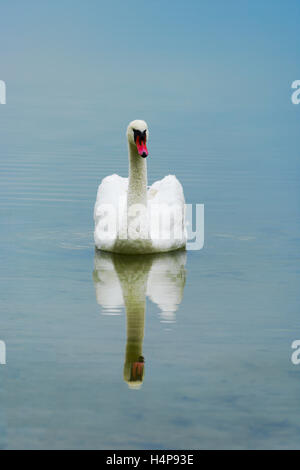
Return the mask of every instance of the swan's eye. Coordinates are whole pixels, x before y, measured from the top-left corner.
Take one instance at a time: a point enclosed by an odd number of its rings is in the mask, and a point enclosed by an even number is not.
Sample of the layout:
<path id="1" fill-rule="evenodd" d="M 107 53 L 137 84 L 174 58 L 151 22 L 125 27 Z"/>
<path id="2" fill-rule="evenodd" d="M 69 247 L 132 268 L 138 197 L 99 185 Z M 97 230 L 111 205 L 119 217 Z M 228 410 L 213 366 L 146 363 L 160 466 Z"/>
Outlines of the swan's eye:
<path id="1" fill-rule="evenodd" d="M 142 132 L 139 130 L 133 129 L 134 136 L 134 140 L 136 143 L 137 137 L 140 137 L 140 140 L 146 142 L 146 130 Z"/>

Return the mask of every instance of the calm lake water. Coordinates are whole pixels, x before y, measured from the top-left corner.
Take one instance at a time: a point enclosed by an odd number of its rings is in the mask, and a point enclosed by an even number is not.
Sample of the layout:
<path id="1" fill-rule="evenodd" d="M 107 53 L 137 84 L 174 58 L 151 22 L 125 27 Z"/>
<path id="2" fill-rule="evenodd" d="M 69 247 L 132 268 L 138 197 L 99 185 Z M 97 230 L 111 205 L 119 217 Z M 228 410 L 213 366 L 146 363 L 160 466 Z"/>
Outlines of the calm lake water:
<path id="1" fill-rule="evenodd" d="M 7 105 L 0 105 L 0 267 L 1 293 L 0 340 L 6 342 L 6 365 L 0 365 L 0 449 L 300 449 L 300 367 L 291 363 L 293 340 L 300 340 L 300 264 L 299 130 L 300 106 L 291 104 L 291 83 L 299 78 L 299 1 L 279 2 L 243 1 L 201 0 L 158 2 L 134 1 L 44 1 L 28 0 L 23 2 L 1 2 L 1 79 L 7 83 Z M 134 258 L 97 254 L 93 242 L 93 210 L 98 186 L 105 175 L 129 173 L 125 129 L 132 119 L 146 119 L 150 130 L 148 166 L 149 185 L 168 174 L 175 174 L 183 185 L 187 203 L 205 205 L 205 241 L 203 250 Z"/>
<path id="2" fill-rule="evenodd" d="M 1 109 L 1 263 L 2 307 L 0 336 L 7 346 L 7 364 L 0 366 L 0 442 L 3 449 L 105 448 L 109 449 L 300 448 L 300 367 L 291 363 L 291 342 L 300 338 L 299 317 L 299 162 L 296 158 L 296 139 L 287 139 L 291 127 L 263 115 L 258 126 L 254 116 L 230 115 L 230 125 L 226 116 L 186 116 L 182 119 L 170 117 L 173 128 L 147 117 L 151 133 L 148 164 L 150 182 L 168 173 L 175 173 L 182 182 L 187 202 L 205 203 L 205 245 L 202 251 L 172 254 L 128 262 L 124 257 L 101 256 L 94 251 L 92 213 L 98 184 L 105 175 L 115 172 L 127 175 L 127 152 L 124 134 L 127 121 L 119 119 L 115 129 L 103 129 L 91 137 L 82 115 L 89 115 L 84 105 L 74 116 L 74 106 L 62 116 L 49 102 L 44 107 L 11 105 Z M 136 279 L 139 285 L 135 298 L 124 307 L 123 297 Z M 196 154 L 192 154 L 192 142 L 196 138 L 198 142 Z M 185 124 L 186 142 L 179 132 Z M 91 121 L 96 111 L 91 107 Z M 166 145 L 165 134 L 172 144 Z"/>

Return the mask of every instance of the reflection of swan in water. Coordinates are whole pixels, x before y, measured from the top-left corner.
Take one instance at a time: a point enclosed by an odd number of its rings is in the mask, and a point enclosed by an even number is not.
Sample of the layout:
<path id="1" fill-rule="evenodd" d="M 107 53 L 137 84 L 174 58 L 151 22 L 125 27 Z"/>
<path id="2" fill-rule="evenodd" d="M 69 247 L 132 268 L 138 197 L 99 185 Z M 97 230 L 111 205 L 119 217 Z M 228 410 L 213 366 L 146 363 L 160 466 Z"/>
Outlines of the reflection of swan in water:
<path id="1" fill-rule="evenodd" d="M 142 350 L 143 346 L 146 300 L 146 295 L 160 307 L 163 321 L 174 321 L 176 311 L 182 299 L 185 282 L 185 271 L 186 253 L 182 251 L 151 255 L 124 255 L 100 252 L 96 249 L 95 256 L 95 269 L 93 274 L 97 301 L 103 308 L 111 314 L 118 314 L 121 308 L 125 305 L 127 318 L 127 340 L 124 370 L 124 379 L 131 388 L 139 388 L 143 382 L 144 372 L 144 360 Z"/>

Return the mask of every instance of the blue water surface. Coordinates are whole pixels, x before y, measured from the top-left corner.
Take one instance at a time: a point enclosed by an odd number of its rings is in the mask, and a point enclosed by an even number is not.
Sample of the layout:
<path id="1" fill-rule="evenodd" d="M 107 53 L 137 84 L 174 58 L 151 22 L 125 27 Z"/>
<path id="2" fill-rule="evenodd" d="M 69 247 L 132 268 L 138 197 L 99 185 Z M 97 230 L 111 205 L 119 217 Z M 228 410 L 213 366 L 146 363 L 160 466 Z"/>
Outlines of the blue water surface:
<path id="1" fill-rule="evenodd" d="M 13 2 L 1 7 L 4 23 L 0 33 L 2 43 L 0 77 L 7 85 L 7 105 L 0 105 L 0 211 L 1 215 L 0 250 L 1 305 L 0 338 L 6 345 L 6 365 L 0 365 L 0 448 L 7 449 L 300 449 L 300 366 L 291 364 L 292 342 L 300 338 L 299 251 L 300 247 L 299 148 L 300 107 L 291 103 L 291 83 L 300 77 L 298 40 L 300 13 L 299 2 L 217 1 L 163 2 L 136 2 L 68 1 L 40 2 L 29 0 L 25 4 Z M 128 338 L 135 321 L 126 331 L 128 312 L 115 293 L 122 292 L 121 277 L 130 279 L 130 265 L 109 259 L 103 282 L 95 266 L 97 259 L 93 243 L 93 207 L 101 178 L 114 172 L 126 177 L 128 166 L 125 132 L 128 122 L 137 118 L 146 119 L 150 130 L 148 166 L 149 184 L 167 174 L 175 174 L 182 181 L 187 202 L 205 204 L 205 245 L 201 251 L 190 251 L 179 265 L 163 258 L 151 278 L 151 264 L 136 271 L 145 286 L 146 307 L 137 329 L 145 362 L 143 378 L 139 387 L 130 387 L 124 376 Z"/>

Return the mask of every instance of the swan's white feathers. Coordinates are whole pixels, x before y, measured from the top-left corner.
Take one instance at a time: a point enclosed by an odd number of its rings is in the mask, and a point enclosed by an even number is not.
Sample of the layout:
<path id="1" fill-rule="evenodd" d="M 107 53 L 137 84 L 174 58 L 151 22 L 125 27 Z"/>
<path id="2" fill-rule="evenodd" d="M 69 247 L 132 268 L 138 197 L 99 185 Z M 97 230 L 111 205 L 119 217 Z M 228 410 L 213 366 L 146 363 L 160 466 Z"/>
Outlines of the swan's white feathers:
<path id="1" fill-rule="evenodd" d="M 157 181 L 150 186 L 148 193 L 149 201 L 159 203 L 176 204 L 184 204 L 184 196 L 183 189 L 181 184 L 178 180 L 175 175 L 168 175 L 161 180 Z"/>
<path id="2" fill-rule="evenodd" d="M 155 249 L 163 251 L 170 251 L 185 247 L 187 238 L 187 235 L 185 225 L 185 200 L 182 185 L 174 175 L 169 175 L 154 183 L 148 190 L 148 202 L 150 207 L 156 205 L 164 209 L 160 219 L 160 238 L 152 240 Z M 183 233 L 180 238 L 174 237 L 175 233 Z"/>
<path id="3" fill-rule="evenodd" d="M 138 167 L 138 172 L 134 174 L 134 178 L 130 184 L 134 185 L 128 189 L 129 179 L 121 177 L 116 174 L 105 177 L 102 181 L 98 189 L 94 211 L 95 229 L 94 235 L 96 247 L 104 251 L 108 251 L 126 253 L 132 254 L 137 253 L 156 253 L 176 250 L 185 247 L 187 238 L 185 223 L 185 203 L 182 185 L 174 175 L 169 175 L 158 181 L 148 188 L 146 198 L 148 223 L 148 229 L 150 232 L 150 240 L 141 239 L 124 239 L 119 233 L 124 234 L 125 221 L 127 220 L 127 194 L 134 189 L 135 182 L 138 181 L 140 176 Z M 118 227 L 114 237 L 108 238 L 104 236 L 104 230 L 100 222 L 104 216 L 103 207 L 106 203 L 113 206 L 117 215 Z M 141 120 L 131 121 L 127 129 L 127 136 L 130 148 L 132 147 L 131 142 L 134 129 L 148 132 L 147 124 Z M 151 216 L 154 211 L 154 206 L 164 208 L 163 216 L 160 217 L 159 235 L 153 230 L 154 220 Z M 129 154 L 133 159 L 141 157 Z M 157 235 L 153 235 L 154 231 Z"/>
<path id="4" fill-rule="evenodd" d="M 115 206 L 119 203 L 120 198 L 125 197 L 127 192 L 128 186 L 128 178 L 121 177 L 117 174 L 113 174 L 105 177 L 101 182 L 98 188 L 96 201 L 94 211 L 94 218 L 98 217 L 97 216 L 97 211 L 101 206 L 103 204 L 111 204 Z"/>
<path id="5" fill-rule="evenodd" d="M 107 203 L 115 208 L 117 217 L 119 217 L 119 208 L 126 207 L 128 183 L 128 178 L 120 177 L 117 173 L 104 178 L 98 188 L 97 197 L 94 209 L 94 214 L 95 228 L 94 235 L 95 245 L 100 249 L 106 251 L 112 251 L 117 237 L 113 238 L 106 238 L 102 226 L 100 222 L 103 215 L 103 209 Z"/>
<path id="6" fill-rule="evenodd" d="M 156 182 L 148 188 L 147 194 L 148 198 L 148 203 L 149 219 L 151 212 L 151 206 L 158 205 L 164 208 L 164 217 L 160 217 L 160 239 L 153 238 L 151 247 L 147 246 L 146 252 L 154 253 L 157 252 L 166 252 L 179 249 L 185 247 L 187 236 L 184 221 L 185 215 L 184 210 L 185 200 L 182 185 L 174 175 L 169 175 Z M 116 212 L 119 218 L 119 208 L 123 207 L 124 212 L 118 220 L 126 216 L 125 210 L 126 206 L 128 186 L 128 178 L 120 177 L 117 173 L 104 178 L 99 186 L 97 196 L 94 213 L 95 225 L 95 243 L 98 248 L 105 251 L 114 251 L 117 236 L 113 239 L 105 239 L 99 230 L 100 224 L 98 224 L 101 216 L 101 207 L 105 204 L 111 204 L 116 208 Z M 173 235 L 178 228 L 183 232 L 182 238 L 178 239 L 174 239 Z M 118 242 L 118 251 L 126 252 L 126 242 L 121 244 Z M 137 244 L 139 252 L 143 251 L 140 240 Z M 176 216 L 173 218 L 173 208 L 177 208 Z M 130 247 L 130 252 L 132 252 L 132 243 Z M 177 211 L 181 208 L 181 213 Z M 168 208 L 170 216 L 168 218 Z"/>

